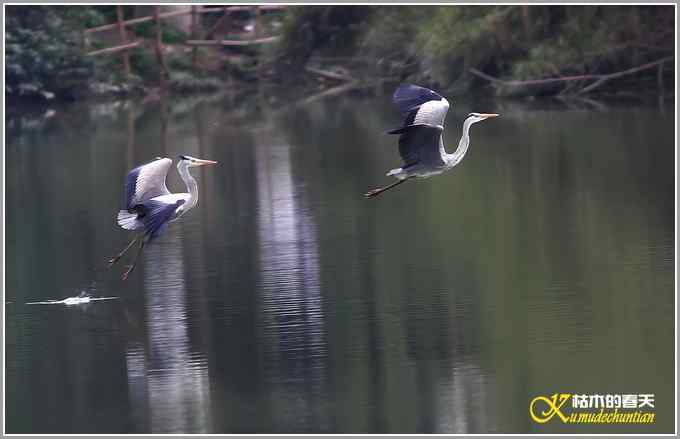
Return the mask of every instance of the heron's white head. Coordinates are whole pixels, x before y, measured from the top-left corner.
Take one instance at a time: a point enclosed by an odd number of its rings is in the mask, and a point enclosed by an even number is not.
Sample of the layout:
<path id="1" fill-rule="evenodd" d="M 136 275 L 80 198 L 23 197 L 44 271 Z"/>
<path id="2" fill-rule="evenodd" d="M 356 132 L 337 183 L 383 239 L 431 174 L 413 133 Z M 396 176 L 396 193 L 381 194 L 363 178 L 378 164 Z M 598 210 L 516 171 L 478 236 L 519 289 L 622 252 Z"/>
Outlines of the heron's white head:
<path id="1" fill-rule="evenodd" d="M 181 155 L 177 158 L 179 158 L 178 166 L 195 167 L 200 166 L 217 164 L 217 161 L 207 160 L 201 159 L 186 155 Z"/>
<path id="2" fill-rule="evenodd" d="M 479 122 L 485 120 L 489 118 L 498 117 L 499 115 L 500 114 L 490 113 L 476 113 L 472 112 L 474 113 L 469 113 L 467 118 L 466 121 L 467 122 L 471 124 Z"/>

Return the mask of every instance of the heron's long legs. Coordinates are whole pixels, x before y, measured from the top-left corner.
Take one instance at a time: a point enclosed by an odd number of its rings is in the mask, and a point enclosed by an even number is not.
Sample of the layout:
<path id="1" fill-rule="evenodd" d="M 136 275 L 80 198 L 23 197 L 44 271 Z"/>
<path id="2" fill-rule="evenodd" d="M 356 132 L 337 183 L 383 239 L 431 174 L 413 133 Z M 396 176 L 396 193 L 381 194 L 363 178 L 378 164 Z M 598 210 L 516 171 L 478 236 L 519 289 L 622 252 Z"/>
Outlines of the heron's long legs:
<path id="1" fill-rule="evenodd" d="M 137 235 L 119 254 L 113 257 L 108 261 L 109 267 L 110 267 L 123 257 L 122 256 L 134 245 L 134 244 L 140 237 L 142 235 Z"/>
<path id="2" fill-rule="evenodd" d="M 142 239 L 141 243 L 133 261 L 132 260 L 132 264 L 128 266 L 128 269 L 124 272 L 122 276 L 122 280 L 126 280 L 131 272 L 133 271 L 137 263 L 137 261 L 144 247 L 145 243 L 144 239 Z"/>
<path id="3" fill-rule="evenodd" d="M 370 191 L 363 195 L 367 198 L 370 198 L 375 197 L 379 195 L 383 192 L 395 187 L 409 179 L 407 178 L 403 179 L 401 179 L 392 184 L 389 185 L 381 188 L 374 189 Z"/>

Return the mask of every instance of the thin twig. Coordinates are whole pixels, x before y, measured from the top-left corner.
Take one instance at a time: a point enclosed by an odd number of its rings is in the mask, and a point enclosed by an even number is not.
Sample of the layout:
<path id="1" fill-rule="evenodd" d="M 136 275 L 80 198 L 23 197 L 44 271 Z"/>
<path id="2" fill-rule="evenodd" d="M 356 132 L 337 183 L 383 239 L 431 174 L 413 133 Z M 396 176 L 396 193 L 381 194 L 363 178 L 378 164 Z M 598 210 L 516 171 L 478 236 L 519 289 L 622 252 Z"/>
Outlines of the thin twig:
<path id="1" fill-rule="evenodd" d="M 499 79 L 473 68 L 469 69 L 472 74 L 487 80 L 495 85 L 510 86 L 522 86 L 541 85 L 564 82 L 590 80 L 596 81 L 579 90 L 576 94 L 581 94 L 590 92 L 604 83 L 609 80 L 621 77 L 651 68 L 664 63 L 674 58 L 672 55 L 664 58 L 629 69 L 609 74 L 590 74 L 570 76 L 533 80 L 515 80 L 507 81 Z"/>
<path id="2" fill-rule="evenodd" d="M 515 86 L 536 85 L 578 80 L 591 79 L 599 79 L 602 75 L 591 74 L 585 75 L 567 76 L 563 77 L 534 80 L 513 80 L 507 81 L 496 78 L 482 72 L 474 68 L 469 68 L 470 72 L 477 76 L 481 77 L 488 80 L 493 83 L 511 86 Z"/>
<path id="3" fill-rule="evenodd" d="M 658 65 L 670 60 L 674 58 L 673 56 L 669 56 L 656 61 L 645 64 L 637 67 L 614 73 L 606 75 L 601 75 L 601 78 L 597 81 L 586 87 L 577 92 L 579 94 L 587 93 L 593 90 L 601 85 L 605 82 L 609 80 L 624 76 L 657 66 Z"/>

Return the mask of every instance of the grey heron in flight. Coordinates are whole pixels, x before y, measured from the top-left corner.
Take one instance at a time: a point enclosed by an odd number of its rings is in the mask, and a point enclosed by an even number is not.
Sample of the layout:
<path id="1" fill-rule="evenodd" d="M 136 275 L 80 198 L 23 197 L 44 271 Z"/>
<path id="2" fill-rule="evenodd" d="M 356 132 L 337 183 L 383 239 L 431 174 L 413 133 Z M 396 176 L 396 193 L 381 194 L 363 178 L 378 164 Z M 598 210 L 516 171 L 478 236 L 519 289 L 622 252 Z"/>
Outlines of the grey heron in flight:
<path id="1" fill-rule="evenodd" d="M 118 212 L 117 222 L 120 227 L 127 230 L 139 231 L 135 238 L 117 255 L 109 260 L 109 267 L 115 263 L 140 239 L 140 244 L 136 255 L 132 263 L 122 275 L 122 279 L 126 280 L 129 274 L 133 271 L 144 246 L 166 230 L 168 223 L 176 220 L 197 204 L 198 200 L 198 187 L 196 181 L 189 172 L 189 168 L 199 166 L 216 164 L 216 161 L 200 159 L 185 155 L 180 155 L 177 167 L 178 171 L 187 188 L 188 193 L 170 193 L 166 185 L 166 177 L 173 161 L 168 158 L 160 158 L 135 168 L 127 174 L 125 186 L 126 192 L 126 208 Z"/>
<path id="2" fill-rule="evenodd" d="M 412 178 L 427 178 L 449 170 L 456 166 L 463 158 L 469 147 L 469 132 L 471 125 L 489 118 L 500 116 L 494 113 L 470 113 L 463 124 L 463 133 L 456 150 L 450 154 L 446 152 L 442 138 L 445 118 L 450 105 L 446 99 L 434 91 L 414 85 L 406 84 L 397 88 L 393 95 L 393 100 L 402 114 L 405 118 L 402 126 L 387 133 L 390 134 L 399 134 L 399 152 L 403 162 L 402 167 L 390 171 L 386 175 L 395 177 L 398 181 L 387 186 L 369 191 L 365 194 L 365 198 L 372 198 Z"/>

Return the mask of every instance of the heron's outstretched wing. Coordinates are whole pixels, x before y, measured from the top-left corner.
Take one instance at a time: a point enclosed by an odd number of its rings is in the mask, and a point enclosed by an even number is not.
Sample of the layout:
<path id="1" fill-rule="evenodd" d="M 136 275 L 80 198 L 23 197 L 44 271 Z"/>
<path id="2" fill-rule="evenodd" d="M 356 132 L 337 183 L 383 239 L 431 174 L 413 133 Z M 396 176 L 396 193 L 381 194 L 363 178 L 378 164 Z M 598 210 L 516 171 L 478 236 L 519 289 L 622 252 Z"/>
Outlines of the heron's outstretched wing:
<path id="1" fill-rule="evenodd" d="M 424 125 L 413 125 L 394 130 L 390 133 L 400 134 L 399 141 L 399 151 L 405 167 L 417 164 L 422 164 L 430 166 L 443 166 L 445 162 L 442 156 L 443 148 L 441 135 L 442 131 L 441 126 Z"/>
<path id="2" fill-rule="evenodd" d="M 399 86 L 393 95 L 393 99 L 405 119 L 402 128 L 414 125 L 426 124 L 427 125 L 442 126 L 449 107 L 448 101 L 443 97 L 437 93 L 429 89 L 409 84 Z"/>
<path id="3" fill-rule="evenodd" d="M 168 158 L 161 158 L 135 168 L 128 173 L 126 179 L 126 209 L 131 210 L 137 205 L 158 196 L 169 194 L 165 181 L 167 174 L 172 163 L 172 160 Z"/>

